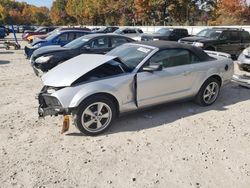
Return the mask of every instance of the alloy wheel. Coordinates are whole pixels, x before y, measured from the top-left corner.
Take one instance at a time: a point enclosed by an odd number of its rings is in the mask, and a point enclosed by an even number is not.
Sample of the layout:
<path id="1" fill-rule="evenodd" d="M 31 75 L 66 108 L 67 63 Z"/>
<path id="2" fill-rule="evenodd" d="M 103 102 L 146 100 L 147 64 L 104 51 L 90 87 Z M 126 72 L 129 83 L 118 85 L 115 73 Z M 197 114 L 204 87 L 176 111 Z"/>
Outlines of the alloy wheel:
<path id="1" fill-rule="evenodd" d="M 81 119 L 81 122 L 85 129 L 89 131 L 90 132 L 98 132 L 104 129 L 110 124 L 112 117 L 112 111 L 110 107 L 105 103 L 101 102 L 97 102 L 90 105 L 83 111 Z"/>
<path id="2" fill-rule="evenodd" d="M 219 91 L 219 87 L 218 83 L 214 82 L 212 82 L 208 84 L 204 91 L 203 96 L 204 101 L 206 104 L 210 104 L 214 102 L 216 99 L 218 95 Z"/>

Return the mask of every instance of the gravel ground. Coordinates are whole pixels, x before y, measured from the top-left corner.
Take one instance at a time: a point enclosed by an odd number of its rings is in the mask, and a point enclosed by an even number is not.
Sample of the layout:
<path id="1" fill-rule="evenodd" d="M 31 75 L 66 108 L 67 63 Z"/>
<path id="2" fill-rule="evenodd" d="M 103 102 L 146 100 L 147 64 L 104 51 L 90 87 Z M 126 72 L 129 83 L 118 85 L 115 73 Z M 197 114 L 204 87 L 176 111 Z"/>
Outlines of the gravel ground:
<path id="1" fill-rule="evenodd" d="M 122 187 L 205 187 L 246 188 L 250 186 L 250 90 L 231 84 L 227 85 L 222 91 L 218 101 L 210 107 L 200 107 L 191 102 L 167 104 L 147 110 L 124 116 L 118 119 L 108 132 L 102 135 L 94 137 L 88 137 L 81 134 L 72 124 L 68 133 L 60 134 L 62 123 L 62 117 L 50 117 L 38 120 L 37 111 L 38 104 L 35 97 L 42 87 L 41 80 L 35 76 L 28 62 L 24 57 L 23 50 L 4 50 L 0 43 L 0 162 L 0 187 L 6 188 L 11 187 Z M 21 42 L 22 48 L 27 43 Z"/>

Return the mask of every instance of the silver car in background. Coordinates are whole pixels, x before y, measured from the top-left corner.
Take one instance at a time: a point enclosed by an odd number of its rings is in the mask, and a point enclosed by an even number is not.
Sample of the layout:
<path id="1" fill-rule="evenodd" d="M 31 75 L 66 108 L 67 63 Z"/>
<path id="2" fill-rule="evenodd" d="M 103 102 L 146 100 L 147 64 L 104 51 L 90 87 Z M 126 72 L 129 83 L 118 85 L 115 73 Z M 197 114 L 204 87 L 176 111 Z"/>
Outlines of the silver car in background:
<path id="1" fill-rule="evenodd" d="M 117 34 L 126 36 L 132 38 L 134 40 L 139 41 L 141 40 L 141 36 L 143 33 L 143 31 L 139 28 L 119 28 L 121 29 L 117 29 L 117 30 L 113 32 Z"/>
<path id="2" fill-rule="evenodd" d="M 194 98 L 196 102 L 203 106 L 207 106 L 212 104 L 216 101 L 221 87 L 230 81 L 234 71 L 233 62 L 227 54 L 216 52 L 204 52 L 202 49 L 188 45 L 164 41 L 152 41 L 148 42 L 143 42 L 126 44 L 116 48 L 105 55 L 86 54 L 75 57 L 57 66 L 42 77 L 44 86 L 38 97 L 40 105 L 38 111 L 40 116 L 53 115 L 73 115 L 76 127 L 83 133 L 87 135 L 95 135 L 105 131 L 119 114 L 155 105 L 187 98 Z"/>
<path id="3" fill-rule="evenodd" d="M 250 72 L 250 48 L 245 48 L 247 49 L 243 50 L 243 52 L 239 55 L 237 63 L 239 67 L 239 69 L 243 71 Z"/>

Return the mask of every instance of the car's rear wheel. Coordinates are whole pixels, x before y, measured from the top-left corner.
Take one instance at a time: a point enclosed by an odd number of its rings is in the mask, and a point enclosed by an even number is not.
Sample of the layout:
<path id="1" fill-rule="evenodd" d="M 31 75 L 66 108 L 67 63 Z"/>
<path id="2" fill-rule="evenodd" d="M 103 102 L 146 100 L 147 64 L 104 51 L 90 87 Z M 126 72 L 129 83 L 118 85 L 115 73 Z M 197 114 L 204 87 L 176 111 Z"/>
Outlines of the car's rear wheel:
<path id="1" fill-rule="evenodd" d="M 214 103 L 217 99 L 219 95 L 220 89 L 220 83 L 217 79 L 213 78 L 209 78 L 209 79 L 205 81 L 205 82 L 200 89 L 199 92 L 196 97 L 196 102 L 201 105 L 204 106 L 208 106 Z"/>
<path id="2" fill-rule="evenodd" d="M 75 115 L 75 124 L 76 126 L 79 130 L 80 131 L 86 135 L 92 136 L 97 135 L 103 132 L 108 129 L 111 125 L 115 117 L 116 113 L 116 109 L 114 104 L 112 100 L 105 96 L 97 95 L 99 96 L 94 96 L 87 99 L 79 106 L 78 110 Z"/>

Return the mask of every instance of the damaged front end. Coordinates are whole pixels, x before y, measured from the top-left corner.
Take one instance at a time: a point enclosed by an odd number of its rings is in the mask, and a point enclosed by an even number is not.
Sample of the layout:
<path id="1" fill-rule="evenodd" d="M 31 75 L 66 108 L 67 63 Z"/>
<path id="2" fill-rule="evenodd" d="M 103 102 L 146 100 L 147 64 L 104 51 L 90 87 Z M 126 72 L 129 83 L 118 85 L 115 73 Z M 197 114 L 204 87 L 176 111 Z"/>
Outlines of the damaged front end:
<path id="1" fill-rule="evenodd" d="M 56 97 L 52 96 L 52 94 L 62 88 L 58 88 L 52 87 L 44 86 L 40 93 L 38 95 L 38 99 L 39 103 L 38 112 L 39 117 L 52 116 L 62 115 L 66 115 L 68 114 L 68 110 L 62 107 L 61 103 L 60 102 Z"/>

